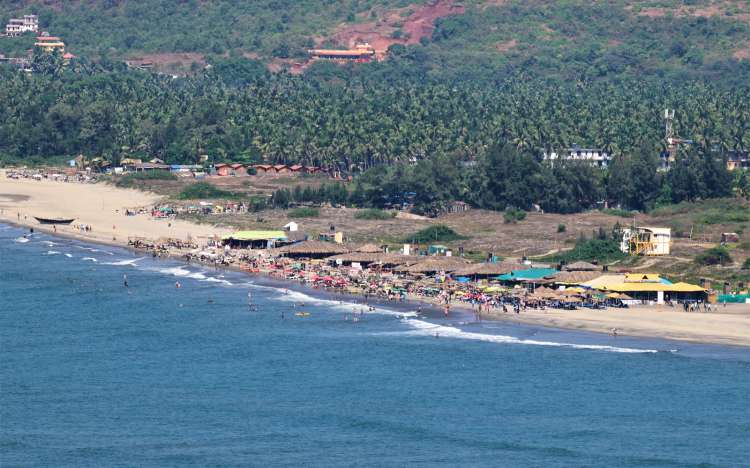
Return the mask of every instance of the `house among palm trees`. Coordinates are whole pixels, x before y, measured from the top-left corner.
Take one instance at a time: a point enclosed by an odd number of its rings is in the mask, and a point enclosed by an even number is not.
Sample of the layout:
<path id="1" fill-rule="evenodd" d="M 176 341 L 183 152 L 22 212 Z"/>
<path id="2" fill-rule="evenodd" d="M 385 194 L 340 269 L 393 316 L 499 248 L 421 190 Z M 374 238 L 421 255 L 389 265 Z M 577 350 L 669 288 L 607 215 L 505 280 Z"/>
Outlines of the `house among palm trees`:
<path id="1" fill-rule="evenodd" d="M 603 168 L 607 168 L 613 157 L 605 150 L 601 149 L 581 148 L 574 144 L 573 147 L 566 149 L 560 153 L 553 151 L 544 153 L 543 159 L 553 166 L 556 161 L 571 161 L 584 162 L 594 167 Z"/>
<path id="2" fill-rule="evenodd" d="M 58 50 L 62 53 L 66 52 L 65 51 L 65 44 L 61 38 L 55 36 L 51 36 L 47 33 L 43 31 L 42 35 L 38 36 L 34 45 L 38 48 L 45 52 L 49 53 Z"/>
<path id="3" fill-rule="evenodd" d="M 24 15 L 23 18 L 12 18 L 6 25 L 6 36 L 11 37 L 18 36 L 26 32 L 38 32 L 39 19 L 37 15 Z"/>
<path id="4" fill-rule="evenodd" d="M 732 171 L 738 169 L 750 169 L 750 152 L 746 151 L 729 151 L 727 159 L 727 170 Z"/>

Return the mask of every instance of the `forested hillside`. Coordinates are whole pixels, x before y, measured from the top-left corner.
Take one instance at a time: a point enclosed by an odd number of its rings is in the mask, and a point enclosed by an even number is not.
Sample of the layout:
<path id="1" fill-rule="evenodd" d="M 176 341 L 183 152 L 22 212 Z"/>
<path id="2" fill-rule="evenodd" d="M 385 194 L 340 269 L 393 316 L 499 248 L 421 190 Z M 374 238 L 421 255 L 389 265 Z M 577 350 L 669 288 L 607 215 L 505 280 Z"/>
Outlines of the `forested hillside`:
<path id="1" fill-rule="evenodd" d="M 254 58 L 281 66 L 306 59 L 306 50 L 313 45 L 346 46 L 360 38 L 383 46 L 408 47 L 432 76 L 490 78 L 522 69 L 537 76 L 592 79 L 625 76 L 709 77 L 722 82 L 739 82 L 750 73 L 750 5 L 743 0 L 662 1 L 614 0 L 599 1 L 486 0 L 411 2 L 404 0 L 251 0 L 182 1 L 166 0 L 97 0 L 81 1 L 11 0 L 0 19 L 33 11 L 39 14 L 44 28 L 64 38 L 72 52 L 94 58 L 122 59 L 153 54 L 154 60 L 165 59 L 163 54 L 182 52 L 194 53 L 184 58 L 200 66 L 226 56 Z M 0 52 L 21 49 L 23 39 L 0 39 Z"/>
<path id="2" fill-rule="evenodd" d="M 682 2 L 486 1 L 411 3 L 401 1 L 261 0 L 174 1 L 14 1 L 6 15 L 38 12 L 44 28 L 63 38 L 78 57 L 67 64 L 60 55 L 36 53 L 29 75 L 9 66 L 0 66 L 0 162 L 23 163 L 60 162 L 80 153 L 116 162 L 125 157 L 161 158 L 169 163 L 195 163 L 201 154 L 209 154 L 214 162 L 280 162 L 325 166 L 361 176 L 352 187 L 351 200 L 360 205 L 382 206 L 412 192 L 421 211 L 434 212 L 453 199 L 492 209 L 541 207 L 554 212 L 576 212 L 608 199 L 633 209 L 647 209 L 655 204 L 750 193 L 750 179 L 738 171 L 734 185 L 724 163 L 730 152 L 750 149 L 750 63 L 747 59 L 750 13 L 747 2 L 704 2 L 699 6 L 684 6 Z M 268 71 L 300 58 L 313 44 L 348 45 L 358 37 L 391 45 L 385 61 L 341 65 L 319 62 L 307 67 L 303 75 Z M 127 69 L 122 60 L 133 55 L 180 52 L 201 61 L 182 77 Z M 609 171 L 563 164 L 552 168 L 540 162 L 544 153 L 577 145 L 604 149 L 616 157 Z M 658 156 L 665 148 L 663 109 L 676 109 L 676 135 L 695 141 L 695 146 L 682 149 L 669 175 L 657 174 Z M 22 51 L 34 37 L 0 38 L 0 50 Z"/>

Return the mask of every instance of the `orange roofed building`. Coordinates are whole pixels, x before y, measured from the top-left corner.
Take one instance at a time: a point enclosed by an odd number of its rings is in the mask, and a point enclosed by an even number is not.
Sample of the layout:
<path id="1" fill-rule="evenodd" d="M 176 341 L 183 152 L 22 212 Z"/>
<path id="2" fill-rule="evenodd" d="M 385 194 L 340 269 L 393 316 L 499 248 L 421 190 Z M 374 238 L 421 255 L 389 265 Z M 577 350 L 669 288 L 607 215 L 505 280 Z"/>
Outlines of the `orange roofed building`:
<path id="1" fill-rule="evenodd" d="M 52 52 L 56 50 L 59 50 L 64 53 L 65 49 L 65 44 L 60 37 L 45 35 L 41 35 L 43 36 L 38 36 L 34 45 L 41 49 L 45 52 Z"/>
<path id="2" fill-rule="evenodd" d="M 318 59 L 338 61 L 370 62 L 375 57 L 376 52 L 373 47 L 368 43 L 364 43 L 362 44 L 357 44 L 354 49 L 341 50 L 331 49 L 312 49 L 308 51 L 313 59 Z"/>

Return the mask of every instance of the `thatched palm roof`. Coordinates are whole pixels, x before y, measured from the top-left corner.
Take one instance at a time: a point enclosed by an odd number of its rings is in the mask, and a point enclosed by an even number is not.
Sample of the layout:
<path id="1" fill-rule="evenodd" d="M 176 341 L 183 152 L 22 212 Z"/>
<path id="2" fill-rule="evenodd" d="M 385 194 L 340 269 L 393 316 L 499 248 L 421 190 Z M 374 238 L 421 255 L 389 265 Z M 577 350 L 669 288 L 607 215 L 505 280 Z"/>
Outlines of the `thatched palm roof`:
<path id="1" fill-rule="evenodd" d="M 464 267 L 470 261 L 457 257 L 425 257 L 426 259 L 417 263 L 397 269 L 399 271 L 410 273 L 431 273 L 441 271 L 450 272 Z"/>
<path id="2" fill-rule="evenodd" d="M 495 276 L 510 273 L 511 271 L 524 270 L 528 269 L 528 266 L 521 264 L 509 262 L 500 262 L 498 263 L 481 263 L 468 265 L 453 272 L 453 276 Z"/>
<path id="3" fill-rule="evenodd" d="M 355 249 L 356 252 L 369 253 L 382 253 L 383 251 L 378 245 L 371 243 L 367 243 L 369 244 L 364 244 L 360 246 Z"/>
<path id="4" fill-rule="evenodd" d="M 600 270 L 600 267 L 591 263 L 582 261 L 579 261 L 563 266 L 563 270 L 568 271 L 596 271 Z"/>
<path id="5" fill-rule="evenodd" d="M 276 250 L 280 253 L 285 254 L 306 255 L 304 254 L 319 255 L 334 255 L 348 253 L 349 249 L 339 244 L 314 240 L 309 240 L 285 246 Z"/>
<path id="6" fill-rule="evenodd" d="M 557 283 L 571 285 L 576 285 L 581 284 L 602 276 L 602 272 L 598 271 L 562 271 L 551 276 L 550 278 L 553 283 Z"/>
<path id="7" fill-rule="evenodd" d="M 328 261 L 335 261 L 340 260 L 344 263 L 356 262 L 363 263 L 379 263 L 393 265 L 413 264 L 417 261 L 417 257 L 413 256 L 406 256 L 398 254 L 375 253 L 357 252 L 339 254 L 328 258 Z"/>

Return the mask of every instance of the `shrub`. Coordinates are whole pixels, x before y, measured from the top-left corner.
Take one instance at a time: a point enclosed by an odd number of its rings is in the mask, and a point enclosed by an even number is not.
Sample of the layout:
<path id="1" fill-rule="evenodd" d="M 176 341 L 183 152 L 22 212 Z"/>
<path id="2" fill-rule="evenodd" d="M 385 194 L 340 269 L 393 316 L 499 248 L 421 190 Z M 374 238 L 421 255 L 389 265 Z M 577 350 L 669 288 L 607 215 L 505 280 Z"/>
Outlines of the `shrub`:
<path id="1" fill-rule="evenodd" d="M 727 248 L 718 246 L 708 249 L 696 256 L 694 260 L 697 264 L 706 266 L 717 265 L 728 265 L 732 263 L 732 259 Z"/>
<path id="2" fill-rule="evenodd" d="M 388 211 L 376 209 L 368 209 L 357 212 L 354 216 L 355 219 L 368 220 L 386 220 L 395 218 L 397 213 L 394 211 Z"/>
<path id="3" fill-rule="evenodd" d="M 566 232 L 566 225 L 564 224 L 558 224 L 557 228 L 557 232 L 559 233 L 563 233 Z"/>
<path id="4" fill-rule="evenodd" d="M 620 209 L 615 209 L 609 208 L 607 209 L 602 209 L 601 212 L 609 215 L 621 217 L 628 218 L 632 217 L 633 213 L 631 211 Z"/>
<path id="5" fill-rule="evenodd" d="M 127 174 L 117 180 L 115 184 L 118 187 L 128 188 L 136 186 L 139 181 L 158 180 L 177 180 L 177 176 L 167 171 L 161 170 L 146 171 Z"/>
<path id="6" fill-rule="evenodd" d="M 558 254 L 548 258 L 548 260 L 567 263 L 571 263 L 577 261 L 595 261 L 599 263 L 609 263 L 624 259 L 627 255 L 620 250 L 620 246 L 617 241 L 610 239 L 588 239 L 582 238 L 577 241 L 575 246 L 572 250 Z"/>
<path id="7" fill-rule="evenodd" d="M 207 199 L 230 198 L 236 198 L 238 194 L 220 189 L 206 182 L 197 182 L 185 187 L 178 196 L 179 199 Z"/>
<path id="8" fill-rule="evenodd" d="M 427 243 L 439 241 L 445 241 L 447 242 L 466 238 L 445 225 L 434 225 L 421 230 L 403 239 L 403 242 L 408 243 Z"/>
<path id="9" fill-rule="evenodd" d="M 744 261 L 741 268 L 744 270 L 746 270 L 750 269 L 750 257 L 749 257 L 744 260 Z"/>
<path id="10" fill-rule="evenodd" d="M 506 224 L 517 223 L 515 222 L 521 221 L 526 218 L 526 213 L 525 211 L 510 207 L 505 210 L 503 217 Z"/>
<path id="11" fill-rule="evenodd" d="M 318 208 L 304 207 L 299 207 L 301 208 L 296 208 L 289 211 L 288 217 L 293 218 L 314 218 L 319 217 L 320 213 Z"/>

